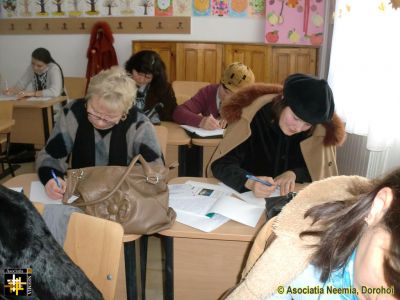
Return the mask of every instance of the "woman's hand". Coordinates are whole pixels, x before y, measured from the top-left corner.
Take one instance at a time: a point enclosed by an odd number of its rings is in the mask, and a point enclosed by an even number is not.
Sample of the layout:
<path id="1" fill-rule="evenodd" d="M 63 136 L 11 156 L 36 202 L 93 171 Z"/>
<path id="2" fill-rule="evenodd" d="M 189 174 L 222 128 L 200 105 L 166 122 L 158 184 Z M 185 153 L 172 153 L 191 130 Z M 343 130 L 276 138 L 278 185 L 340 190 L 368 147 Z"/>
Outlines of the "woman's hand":
<path id="1" fill-rule="evenodd" d="M 268 186 L 259 182 L 252 180 L 248 179 L 245 184 L 245 187 L 253 192 L 254 196 L 258 198 L 266 198 L 270 196 L 274 191 L 276 187 L 276 183 L 273 178 L 264 176 L 257 176 L 258 178 L 271 183 L 272 185 L 273 186 Z"/>
<path id="2" fill-rule="evenodd" d="M 25 91 L 21 91 L 19 92 L 18 92 L 16 96 L 17 96 L 17 99 L 20 99 L 26 97 L 31 97 L 35 95 L 35 92 L 31 91 L 33 92 Z"/>
<path id="3" fill-rule="evenodd" d="M 205 117 L 203 117 L 199 125 L 199 127 L 207 130 L 213 130 L 222 128 L 220 126 L 220 122 L 211 115 Z"/>
<path id="4" fill-rule="evenodd" d="M 8 88 L 2 91 L 4 95 L 10 96 L 16 94 L 17 92 L 18 91 L 14 88 Z"/>
<path id="5" fill-rule="evenodd" d="M 220 118 L 219 123 L 221 129 L 225 129 L 227 125 L 227 121 L 225 119 L 221 119 Z"/>
<path id="6" fill-rule="evenodd" d="M 59 177 L 58 176 L 58 181 L 61 186 L 61 188 L 59 187 L 54 179 L 51 179 L 46 183 L 45 188 L 46 193 L 51 199 L 56 200 L 62 199 L 66 189 L 66 182 L 62 179 Z"/>
<path id="7" fill-rule="evenodd" d="M 292 171 L 287 171 L 278 176 L 274 179 L 276 183 L 276 184 L 280 186 L 280 194 L 282 195 L 286 195 L 290 192 L 293 192 L 295 187 L 295 183 L 296 177 L 295 173 Z"/>

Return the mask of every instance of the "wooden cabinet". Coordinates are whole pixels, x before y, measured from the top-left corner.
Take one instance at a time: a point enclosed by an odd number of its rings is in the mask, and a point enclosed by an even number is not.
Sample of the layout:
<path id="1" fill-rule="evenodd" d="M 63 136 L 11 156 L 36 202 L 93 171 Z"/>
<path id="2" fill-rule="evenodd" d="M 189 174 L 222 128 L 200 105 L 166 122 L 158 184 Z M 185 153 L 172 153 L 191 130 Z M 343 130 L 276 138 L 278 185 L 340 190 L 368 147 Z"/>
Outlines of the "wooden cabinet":
<path id="1" fill-rule="evenodd" d="M 176 42 L 159 42 L 133 41 L 132 46 L 133 54 L 142 50 L 152 50 L 158 53 L 164 62 L 165 63 L 168 80 L 172 82 L 172 81 L 176 80 Z"/>
<path id="2" fill-rule="evenodd" d="M 219 81 L 221 77 L 222 57 L 222 53 L 223 45 L 219 44 L 197 43 L 178 43 L 176 52 L 177 54 L 176 65 L 177 69 L 176 76 L 176 80 L 199 81 L 215 83 Z"/>
<path id="3" fill-rule="evenodd" d="M 271 66 L 271 81 L 275 83 L 283 83 L 286 77 L 291 74 L 296 73 L 303 73 L 307 74 L 316 75 L 317 70 L 316 66 L 317 62 L 317 49 L 313 48 L 306 48 L 278 47 L 273 47 L 272 52 L 270 64 Z"/>
<path id="4" fill-rule="evenodd" d="M 213 83 L 218 83 L 225 68 L 231 63 L 237 61 L 241 61 L 253 70 L 257 82 L 274 83 L 282 83 L 287 76 L 294 73 L 304 73 L 313 75 L 317 75 L 317 59 L 318 49 L 310 47 L 296 47 L 259 44 L 221 43 L 207 43 L 185 42 L 168 41 L 164 42 L 154 41 L 133 41 L 133 52 L 148 49 L 158 52 L 166 65 L 169 81 L 181 80 L 192 81 L 201 81 Z"/>
<path id="5" fill-rule="evenodd" d="M 256 82 L 271 82 L 270 73 L 270 67 L 268 61 L 268 53 L 270 48 L 265 45 L 257 45 L 235 44 L 228 44 L 224 46 L 224 64 L 222 70 L 226 68 L 230 64 L 237 61 L 243 63 L 252 69 L 255 76 Z"/>

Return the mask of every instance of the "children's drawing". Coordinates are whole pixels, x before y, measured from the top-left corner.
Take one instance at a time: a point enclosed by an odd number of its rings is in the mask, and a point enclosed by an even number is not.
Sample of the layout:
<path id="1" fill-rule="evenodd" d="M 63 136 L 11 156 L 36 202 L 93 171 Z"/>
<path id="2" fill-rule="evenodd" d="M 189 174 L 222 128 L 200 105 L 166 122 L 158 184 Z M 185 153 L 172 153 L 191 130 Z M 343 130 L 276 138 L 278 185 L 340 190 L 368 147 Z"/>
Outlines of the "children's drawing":
<path id="1" fill-rule="evenodd" d="M 193 4 L 192 8 L 193 16 L 209 16 L 211 12 L 211 9 L 210 0 L 193 0 Z"/>
<path id="2" fill-rule="evenodd" d="M 40 10 L 36 12 L 37 17 L 38 16 L 47 16 L 50 14 L 47 12 L 48 0 L 37 0 L 36 3 L 39 9 Z"/>
<path id="3" fill-rule="evenodd" d="M 230 0 L 229 11 L 229 16 L 236 17 L 243 17 L 247 16 L 248 4 L 248 0 Z"/>
<path id="4" fill-rule="evenodd" d="M 173 15 L 176 16 L 191 16 L 191 0 L 173 0 Z"/>
<path id="5" fill-rule="evenodd" d="M 19 0 L 18 4 L 19 16 L 25 17 L 29 17 L 32 16 L 32 10 L 33 12 L 31 5 L 31 1 L 29 0 Z"/>
<path id="6" fill-rule="evenodd" d="M 16 0 L 3 0 L 2 4 L 2 8 L 4 9 L 3 15 L 6 17 L 13 17 L 17 15 L 17 4 Z"/>
<path id="7" fill-rule="evenodd" d="M 84 9 L 82 7 L 83 3 L 83 0 L 69 0 L 67 3 L 67 7 L 68 15 L 71 17 L 78 17 L 82 15 Z"/>
<path id="8" fill-rule="evenodd" d="M 226 16 L 228 13 L 228 0 L 212 0 L 212 15 L 217 16 Z"/>
<path id="9" fill-rule="evenodd" d="M 132 6 L 133 6 L 133 0 L 120 0 L 120 7 L 121 11 L 120 11 L 122 15 L 132 15 L 134 14 L 134 10 Z"/>
<path id="10" fill-rule="evenodd" d="M 155 15 L 156 16 L 172 16 L 172 0 L 156 0 Z"/>
<path id="11" fill-rule="evenodd" d="M 249 14 L 252 16 L 256 16 L 260 17 L 265 16 L 265 1 L 261 0 L 250 0 L 249 3 Z"/>
<path id="12" fill-rule="evenodd" d="M 136 0 L 135 2 L 135 6 L 134 11 L 135 9 L 135 15 L 144 16 L 154 16 L 155 12 L 154 11 L 154 4 L 153 0 Z"/>
<path id="13" fill-rule="evenodd" d="M 98 12 L 96 8 L 97 0 L 85 0 L 89 7 L 89 10 L 85 12 L 87 13 L 85 14 L 92 16 L 99 15 L 99 10 Z"/>
<path id="14" fill-rule="evenodd" d="M 318 0 L 268 0 L 266 11 L 265 36 L 265 42 L 268 43 L 290 44 L 307 45 L 319 46 L 323 43 L 324 9 L 324 1 Z"/>
<path id="15" fill-rule="evenodd" d="M 118 0 L 104 0 L 103 2 L 103 6 L 106 10 L 104 15 L 111 16 L 113 15 L 113 8 L 118 6 L 117 1 Z"/>
<path id="16" fill-rule="evenodd" d="M 64 16 L 65 14 L 65 12 L 63 8 L 65 0 L 52 0 L 52 3 L 54 7 L 53 10 L 52 15 L 55 16 Z M 55 7 L 55 11 L 54 9 Z"/>

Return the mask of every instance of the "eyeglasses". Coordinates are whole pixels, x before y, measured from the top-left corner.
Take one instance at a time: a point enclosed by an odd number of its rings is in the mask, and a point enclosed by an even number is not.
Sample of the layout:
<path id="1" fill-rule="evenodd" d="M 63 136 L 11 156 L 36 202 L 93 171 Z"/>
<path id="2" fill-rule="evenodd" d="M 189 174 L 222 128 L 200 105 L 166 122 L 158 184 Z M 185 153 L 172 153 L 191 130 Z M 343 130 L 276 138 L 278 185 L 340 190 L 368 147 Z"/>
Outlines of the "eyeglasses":
<path id="1" fill-rule="evenodd" d="M 96 122 L 101 121 L 106 125 L 111 127 L 117 125 L 118 123 L 119 122 L 112 121 L 99 116 L 92 113 L 87 110 L 88 118 Z"/>
<path id="2" fill-rule="evenodd" d="M 153 78 L 153 74 L 149 73 L 142 73 L 138 72 L 135 70 L 133 70 L 131 76 L 131 77 L 135 76 L 140 77 L 142 77 L 146 79 L 151 79 Z"/>

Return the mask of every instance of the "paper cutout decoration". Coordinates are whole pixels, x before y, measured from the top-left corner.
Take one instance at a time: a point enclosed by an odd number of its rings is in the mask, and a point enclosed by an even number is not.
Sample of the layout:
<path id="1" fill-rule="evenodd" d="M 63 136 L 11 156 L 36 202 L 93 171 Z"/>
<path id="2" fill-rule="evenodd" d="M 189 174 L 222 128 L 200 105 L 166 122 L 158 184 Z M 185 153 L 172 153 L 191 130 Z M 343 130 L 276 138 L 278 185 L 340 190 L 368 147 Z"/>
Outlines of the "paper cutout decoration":
<path id="1" fill-rule="evenodd" d="M 324 1 L 320 0 L 270 0 L 267 2 L 265 32 L 265 42 L 268 43 L 290 44 L 307 45 L 319 46 L 323 43 L 324 9 Z"/>
<path id="2" fill-rule="evenodd" d="M 191 0 L 173 0 L 173 15 L 176 16 L 191 16 Z"/>
<path id="3" fill-rule="evenodd" d="M 83 14 L 84 6 L 83 0 L 69 0 L 67 3 L 67 7 L 68 15 L 71 17 L 78 17 L 82 15 Z"/>
<path id="4" fill-rule="evenodd" d="M 136 0 L 134 9 L 135 11 L 135 15 L 142 16 L 154 16 L 155 12 L 154 8 L 154 4 L 153 0 Z"/>
<path id="5" fill-rule="evenodd" d="M 236 17 L 244 17 L 248 15 L 248 0 L 230 0 L 229 11 L 229 16 Z"/>
<path id="6" fill-rule="evenodd" d="M 2 12 L 2 16 L 5 17 L 13 17 L 17 16 L 17 1 L 15 0 L 4 0 L 1 2 Z"/>
<path id="7" fill-rule="evenodd" d="M 172 0 L 156 0 L 155 15 L 156 16 L 172 16 Z"/>
<path id="8" fill-rule="evenodd" d="M 134 1 L 132 0 L 120 0 L 120 6 L 119 4 L 120 10 L 121 15 L 133 15 L 134 13 L 133 5 Z"/>
<path id="9" fill-rule="evenodd" d="M 249 3 L 249 14 L 252 16 L 256 16 L 260 17 L 265 16 L 265 1 L 259 0 L 250 0 Z"/>
<path id="10" fill-rule="evenodd" d="M 212 15 L 217 16 L 224 16 L 228 15 L 228 0 L 212 0 Z"/>
<path id="11" fill-rule="evenodd" d="M 192 9 L 193 16 L 209 16 L 211 12 L 211 9 L 210 0 L 193 0 Z"/>

